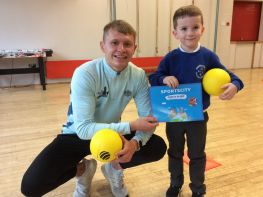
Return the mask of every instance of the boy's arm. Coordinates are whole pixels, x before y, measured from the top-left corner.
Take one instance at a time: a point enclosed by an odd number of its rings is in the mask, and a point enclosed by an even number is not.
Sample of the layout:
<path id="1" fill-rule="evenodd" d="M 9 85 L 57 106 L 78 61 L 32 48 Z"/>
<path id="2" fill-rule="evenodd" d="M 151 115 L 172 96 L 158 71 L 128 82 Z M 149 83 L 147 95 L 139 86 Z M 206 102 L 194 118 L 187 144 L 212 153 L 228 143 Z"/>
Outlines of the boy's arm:
<path id="1" fill-rule="evenodd" d="M 231 83 L 226 84 L 222 87 L 224 90 L 224 91 L 219 97 L 220 99 L 225 100 L 230 100 L 234 97 L 236 93 L 244 87 L 244 85 L 240 78 L 232 72 L 228 70 L 226 70 L 229 74 L 231 79 Z"/>
<path id="2" fill-rule="evenodd" d="M 238 91 L 241 91 L 239 90 L 243 89 L 244 85 L 241 79 L 236 75 L 232 72 L 230 71 L 228 71 L 230 75 L 231 79 L 231 83 L 235 85 L 236 86 Z"/>
<path id="3" fill-rule="evenodd" d="M 228 83 L 224 85 L 223 84 L 222 89 L 224 89 L 224 92 L 223 93 L 219 95 L 219 98 L 222 100 L 231 100 L 235 95 L 238 91 L 237 85 L 236 87 L 233 83 Z"/>
<path id="4" fill-rule="evenodd" d="M 231 79 L 231 83 L 235 85 L 237 87 L 237 91 L 240 91 L 244 86 L 243 82 L 242 81 L 239 77 L 229 70 L 220 62 L 219 57 L 215 54 L 213 54 L 211 59 L 212 61 L 211 65 L 213 65 L 215 67 L 220 68 L 224 70 L 229 73 Z"/>
<path id="5" fill-rule="evenodd" d="M 167 64 L 165 63 L 165 59 L 163 59 L 160 63 L 157 69 L 157 71 L 149 76 L 149 81 L 151 86 L 164 86 L 165 84 L 164 85 L 163 80 L 167 75 L 168 77 Z"/>

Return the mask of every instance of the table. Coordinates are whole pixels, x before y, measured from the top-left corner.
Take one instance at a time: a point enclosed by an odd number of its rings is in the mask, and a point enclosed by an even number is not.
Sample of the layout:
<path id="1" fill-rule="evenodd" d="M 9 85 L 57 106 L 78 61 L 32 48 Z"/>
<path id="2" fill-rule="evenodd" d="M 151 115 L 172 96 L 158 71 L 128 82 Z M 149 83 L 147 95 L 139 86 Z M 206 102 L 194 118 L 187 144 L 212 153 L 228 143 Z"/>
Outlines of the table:
<path id="1" fill-rule="evenodd" d="M 43 90 L 46 90 L 46 68 L 45 61 L 46 63 L 46 58 L 52 56 L 53 51 L 50 49 L 46 50 L 28 50 L 24 51 L 22 50 L 12 51 L 8 51 L 6 52 L 2 50 L 2 52 L 0 52 L 0 62 L 2 58 L 14 59 L 21 58 L 37 58 L 38 67 L 19 68 L 3 69 L 0 68 L 0 75 L 19 74 L 35 73 L 39 73 L 40 78 L 40 82 L 43 88 Z"/>

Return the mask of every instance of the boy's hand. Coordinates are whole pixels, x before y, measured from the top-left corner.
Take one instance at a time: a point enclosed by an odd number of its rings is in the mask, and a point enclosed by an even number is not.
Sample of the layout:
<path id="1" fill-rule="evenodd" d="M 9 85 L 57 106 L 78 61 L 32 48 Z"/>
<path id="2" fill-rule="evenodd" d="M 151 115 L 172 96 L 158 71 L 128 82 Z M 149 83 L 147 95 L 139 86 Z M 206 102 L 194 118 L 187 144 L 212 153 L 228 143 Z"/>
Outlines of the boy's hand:
<path id="1" fill-rule="evenodd" d="M 233 84 L 232 83 L 228 83 L 224 85 L 223 84 L 222 89 L 225 89 L 223 93 L 218 97 L 222 100 L 228 100 L 232 99 L 237 92 L 238 91 L 237 87 Z"/>
<path id="2" fill-rule="evenodd" d="M 163 83 L 172 88 L 176 88 L 179 84 L 179 83 L 176 77 L 172 76 L 168 76 L 163 79 Z"/>

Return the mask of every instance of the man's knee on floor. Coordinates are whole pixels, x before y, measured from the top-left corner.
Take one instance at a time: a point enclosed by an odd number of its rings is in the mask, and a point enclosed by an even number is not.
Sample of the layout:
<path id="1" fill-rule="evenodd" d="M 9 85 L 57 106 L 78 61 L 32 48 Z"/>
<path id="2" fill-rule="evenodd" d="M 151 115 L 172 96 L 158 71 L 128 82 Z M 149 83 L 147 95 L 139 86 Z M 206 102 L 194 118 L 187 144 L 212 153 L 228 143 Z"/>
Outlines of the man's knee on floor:
<path id="1" fill-rule="evenodd" d="M 162 159 L 166 153 L 167 149 L 167 146 L 164 140 L 160 137 L 156 139 L 159 139 L 157 140 L 156 141 L 156 150 L 159 150 L 154 152 L 157 153 L 153 155 L 155 155 L 155 159 L 156 161 Z"/>
<path id="2" fill-rule="evenodd" d="M 36 186 L 36 183 L 30 179 L 28 177 L 24 176 L 21 183 L 21 193 L 25 196 L 29 197 L 33 197 L 42 196 L 39 194 L 39 190 Z"/>

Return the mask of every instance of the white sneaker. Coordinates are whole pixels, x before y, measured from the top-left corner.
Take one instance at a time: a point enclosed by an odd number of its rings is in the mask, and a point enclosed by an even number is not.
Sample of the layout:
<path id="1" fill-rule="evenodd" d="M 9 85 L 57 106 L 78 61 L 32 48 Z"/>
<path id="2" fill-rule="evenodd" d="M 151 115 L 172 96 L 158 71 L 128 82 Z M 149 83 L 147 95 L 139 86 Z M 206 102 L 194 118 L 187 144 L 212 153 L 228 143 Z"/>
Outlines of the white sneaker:
<path id="1" fill-rule="evenodd" d="M 110 184 L 112 193 L 116 197 L 128 197 L 128 191 L 125 185 L 124 186 L 123 175 L 123 171 L 122 169 L 118 170 L 114 169 L 111 164 L 112 163 L 108 163 L 101 166 L 101 168 L 102 172 L 104 176 Z"/>
<path id="2" fill-rule="evenodd" d="M 75 178 L 77 179 L 76 184 L 75 190 L 73 194 L 73 197 L 88 197 L 89 195 L 92 179 L 96 171 L 97 165 L 97 163 L 95 159 L 88 160 L 84 158 L 83 161 L 85 165 L 85 172 L 80 176 Z"/>

